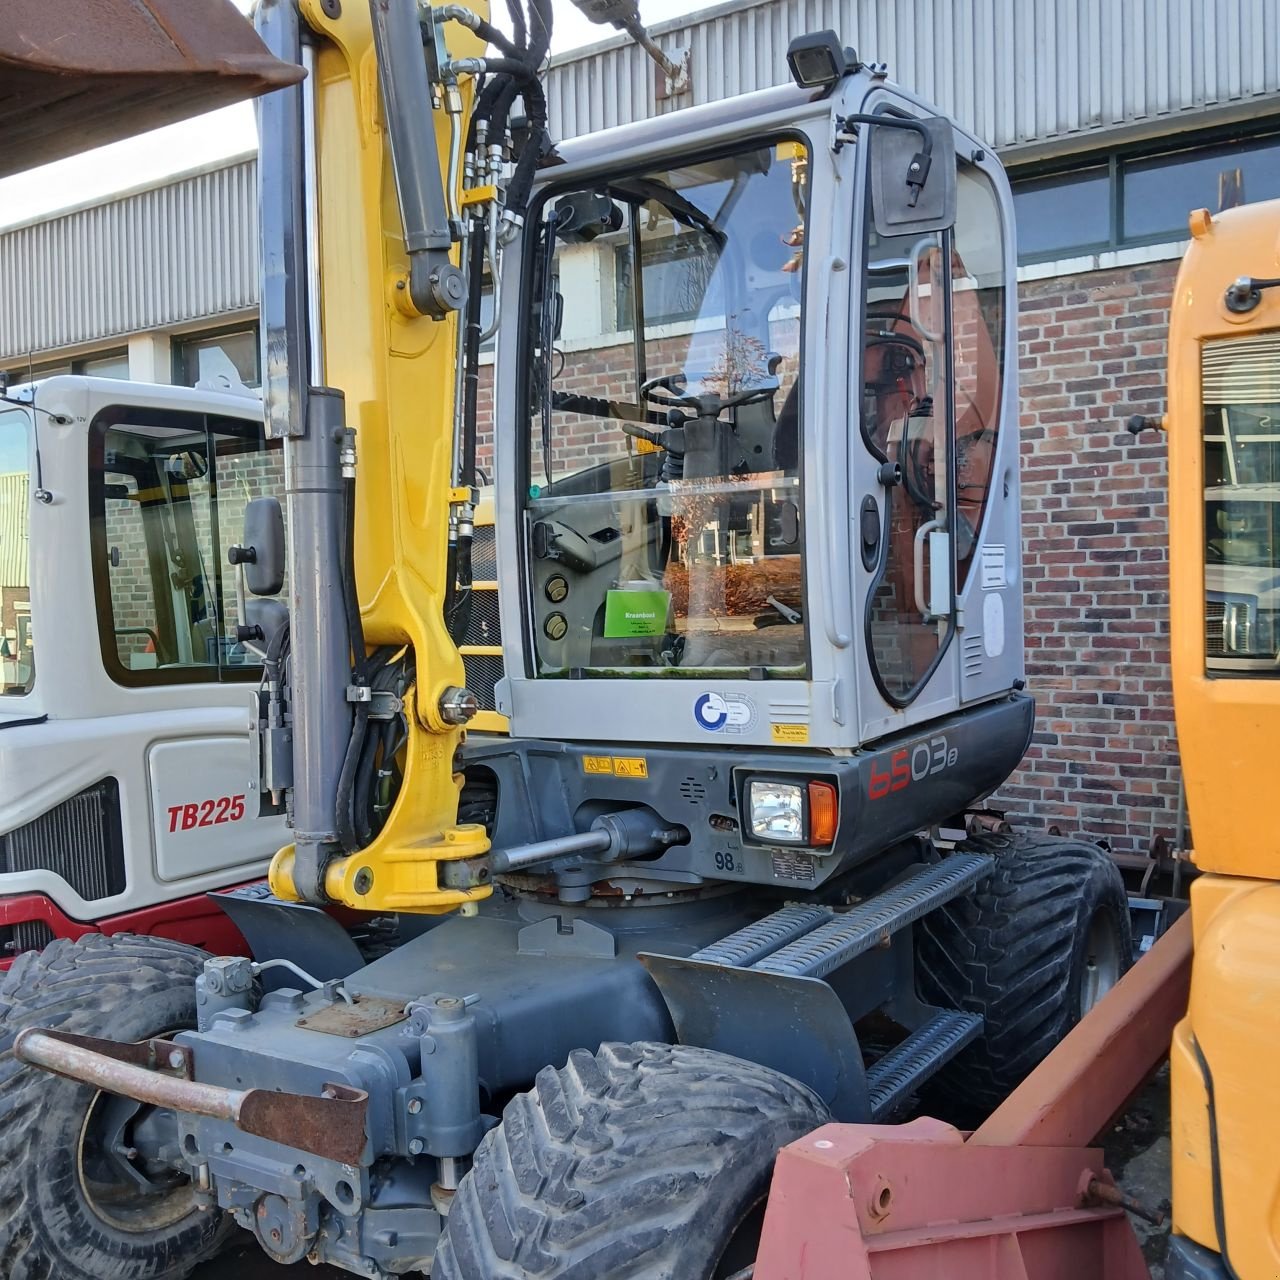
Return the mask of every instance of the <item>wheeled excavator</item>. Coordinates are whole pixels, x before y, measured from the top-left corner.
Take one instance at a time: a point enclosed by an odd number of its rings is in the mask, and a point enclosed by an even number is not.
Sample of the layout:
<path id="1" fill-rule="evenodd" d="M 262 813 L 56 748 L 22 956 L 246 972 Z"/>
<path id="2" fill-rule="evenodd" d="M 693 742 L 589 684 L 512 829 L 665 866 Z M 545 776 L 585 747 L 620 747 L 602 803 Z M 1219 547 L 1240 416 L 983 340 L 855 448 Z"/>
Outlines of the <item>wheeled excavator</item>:
<path id="1" fill-rule="evenodd" d="M 281 600 L 236 597 L 240 571 L 224 558 L 238 541 L 244 500 L 281 491 L 283 476 L 280 445 L 264 438 L 261 401 L 249 394 L 62 376 L 8 389 L 0 406 L 0 563 L 4 565 L 5 658 L 0 659 L 0 966 L 55 939 L 97 931 L 163 934 L 219 952 L 243 947 L 231 917 L 207 897 L 210 890 L 260 880 L 286 831 L 282 808 L 258 790 L 253 763 L 257 739 L 245 703 L 261 676 L 261 657 L 250 638 L 256 614 L 284 610 Z"/>
<path id="2" fill-rule="evenodd" d="M 286 495 L 250 501 L 234 556 L 258 611 L 263 681 L 247 701 L 257 732 L 260 790 L 285 806 L 293 840 L 272 861 L 271 893 L 236 915 L 252 957 L 218 957 L 155 939 L 92 937 L 22 957 L 0 984 L 0 1255 L 17 1268 L 77 1280 L 182 1276 L 217 1251 L 237 1222 L 279 1263 L 310 1259 L 362 1275 L 727 1277 L 750 1267 L 776 1150 L 828 1119 L 888 1121 L 922 1091 L 986 1109 L 1041 1059 L 1127 968 L 1131 945 L 1124 889 L 1107 855 L 1086 842 L 971 829 L 1030 741 L 1034 704 L 1023 688 L 1013 222 L 1009 185 L 991 150 L 823 31 L 792 41 L 789 85 L 553 146 L 539 77 L 552 25 L 547 0 L 514 7 L 506 34 L 479 8 L 385 0 L 261 0 L 256 26 L 274 57 L 308 75 L 260 103 L 265 408 L 271 437 L 283 441 Z M 488 328 L 498 334 L 494 490 L 505 738 L 467 732 L 478 708 L 456 646 L 473 623 L 480 347 Z M 355 947 L 336 906 L 386 924 L 377 954 Z"/>

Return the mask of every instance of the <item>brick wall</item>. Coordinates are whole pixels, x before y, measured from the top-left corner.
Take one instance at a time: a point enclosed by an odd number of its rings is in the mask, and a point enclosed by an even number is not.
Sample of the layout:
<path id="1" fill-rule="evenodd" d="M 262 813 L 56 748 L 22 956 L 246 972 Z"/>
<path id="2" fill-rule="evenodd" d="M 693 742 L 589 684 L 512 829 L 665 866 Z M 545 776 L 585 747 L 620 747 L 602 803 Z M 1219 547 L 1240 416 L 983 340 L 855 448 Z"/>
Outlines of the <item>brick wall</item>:
<path id="1" fill-rule="evenodd" d="M 132 497 L 107 497 L 104 502 L 104 541 L 115 562 L 108 573 L 115 630 L 160 629 L 141 509 Z M 222 636 L 234 636 L 237 616 L 233 570 L 226 564 L 227 547 L 242 540 L 244 505 L 255 497 L 284 494 L 282 453 L 274 452 L 221 454 L 217 459 L 219 560 L 222 566 Z M 213 541 L 211 531 L 212 510 L 208 479 L 192 476 L 188 486 L 192 521 L 210 592 L 214 585 Z M 151 642 L 146 634 L 116 635 L 116 647 L 121 663 L 127 667 L 152 665 L 155 659 L 143 658 Z M 106 483 L 124 486 L 131 495 L 138 489 L 131 476 L 109 471 L 104 476 Z M 211 600 L 204 602 L 208 625 L 197 629 L 193 642 L 198 645 L 206 632 L 213 634 L 211 611 L 217 604 Z M 205 661 L 204 652 L 197 652 L 196 660 Z"/>
<path id="2" fill-rule="evenodd" d="M 1032 821 L 1103 841 L 1117 852 L 1145 851 L 1157 833 L 1173 834 L 1179 778 L 1169 668 L 1166 448 L 1163 439 L 1145 435 L 1136 442 L 1122 427 L 1131 412 L 1158 413 L 1166 406 L 1166 333 L 1176 262 L 1024 283 L 1020 290 L 1021 425 L 1028 687 L 1039 703 L 1035 739 L 1023 766 L 997 797 L 997 803 Z"/>

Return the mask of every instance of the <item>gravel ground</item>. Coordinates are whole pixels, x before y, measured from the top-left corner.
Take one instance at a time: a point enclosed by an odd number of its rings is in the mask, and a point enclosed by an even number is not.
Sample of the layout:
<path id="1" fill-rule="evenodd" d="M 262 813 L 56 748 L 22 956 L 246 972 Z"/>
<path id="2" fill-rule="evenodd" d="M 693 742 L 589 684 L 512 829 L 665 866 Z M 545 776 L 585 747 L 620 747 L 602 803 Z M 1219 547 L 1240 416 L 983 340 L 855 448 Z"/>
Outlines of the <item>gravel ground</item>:
<path id="1" fill-rule="evenodd" d="M 1109 1168 L 1123 1188 L 1145 1205 L 1169 1214 L 1170 1148 L 1168 1112 L 1169 1100 L 1168 1070 L 1166 1066 L 1147 1086 L 1104 1140 Z M 287 1280 L 288 1275 L 307 1276 L 315 1280 L 350 1280 L 349 1273 L 331 1268 L 316 1268 L 304 1263 L 285 1268 L 270 1262 L 247 1236 L 244 1243 L 196 1271 L 196 1280 Z M 1156 1228 L 1134 1217 L 1133 1223 L 1151 1270 L 1152 1280 L 1163 1280 L 1163 1262 L 1167 1245 L 1168 1225 Z"/>

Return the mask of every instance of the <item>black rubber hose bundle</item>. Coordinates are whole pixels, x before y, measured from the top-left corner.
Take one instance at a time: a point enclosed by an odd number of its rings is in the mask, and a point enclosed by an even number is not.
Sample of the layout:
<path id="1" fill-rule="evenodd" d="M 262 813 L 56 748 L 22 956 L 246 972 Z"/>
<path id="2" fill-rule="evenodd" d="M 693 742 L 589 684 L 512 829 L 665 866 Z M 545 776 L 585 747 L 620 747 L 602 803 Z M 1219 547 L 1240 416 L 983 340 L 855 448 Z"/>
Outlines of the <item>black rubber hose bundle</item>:
<path id="1" fill-rule="evenodd" d="M 344 604 L 352 663 L 351 685 L 358 688 L 367 684 L 367 659 L 355 577 L 355 480 L 349 478 L 344 480 L 345 540 L 342 570 Z M 335 799 L 335 826 L 340 842 L 349 853 L 360 848 L 353 819 L 352 801 L 361 753 L 368 727 L 370 705 L 368 701 L 357 701 L 354 705 L 351 735 L 339 777 Z"/>

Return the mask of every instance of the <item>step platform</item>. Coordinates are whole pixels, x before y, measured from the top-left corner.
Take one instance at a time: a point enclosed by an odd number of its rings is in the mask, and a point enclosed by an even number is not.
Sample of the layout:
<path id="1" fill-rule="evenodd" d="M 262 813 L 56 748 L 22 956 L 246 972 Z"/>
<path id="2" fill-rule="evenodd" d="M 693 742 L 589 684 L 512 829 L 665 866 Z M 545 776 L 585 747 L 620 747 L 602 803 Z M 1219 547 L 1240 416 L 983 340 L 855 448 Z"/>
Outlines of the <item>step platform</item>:
<path id="1" fill-rule="evenodd" d="M 887 1115 L 982 1030 L 979 1016 L 933 1009 L 905 1040 L 867 1070 L 848 1010 L 827 979 L 864 954 L 889 944 L 894 935 L 941 905 L 965 893 L 991 873 L 995 860 L 987 855 L 958 851 L 935 863 L 919 865 L 880 893 L 844 911 L 817 905 L 790 904 L 685 958 L 644 953 L 639 957 L 663 993 L 680 1042 L 700 1045 L 771 1066 L 809 1085 L 825 1100 L 836 1120 L 865 1121 Z"/>

